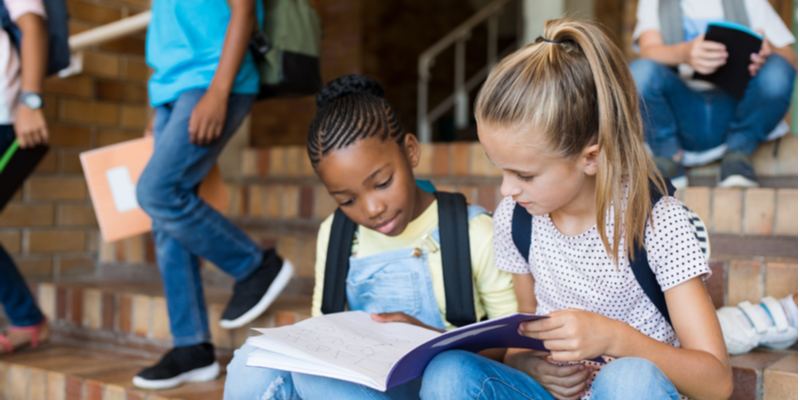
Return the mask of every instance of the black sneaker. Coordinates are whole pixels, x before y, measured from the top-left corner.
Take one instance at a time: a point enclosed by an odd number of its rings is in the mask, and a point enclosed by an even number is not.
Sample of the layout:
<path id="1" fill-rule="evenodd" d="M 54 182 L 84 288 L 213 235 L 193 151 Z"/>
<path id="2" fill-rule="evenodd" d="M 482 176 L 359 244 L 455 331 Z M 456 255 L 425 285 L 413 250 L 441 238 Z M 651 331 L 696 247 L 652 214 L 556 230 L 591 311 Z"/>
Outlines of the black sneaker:
<path id="1" fill-rule="evenodd" d="M 273 250 L 269 250 L 264 253 L 263 260 L 259 268 L 248 277 L 234 285 L 232 297 L 222 315 L 220 326 L 225 329 L 232 329 L 241 327 L 254 320 L 264 312 L 287 285 L 293 274 L 293 265 L 287 260 L 282 260 Z"/>
<path id="2" fill-rule="evenodd" d="M 718 187 L 738 187 L 742 188 L 759 187 L 759 183 L 749 158 L 747 155 L 741 152 L 727 152 L 722 160 L 720 181 Z"/>
<path id="3" fill-rule="evenodd" d="M 219 374 L 220 368 L 215 359 L 213 345 L 209 343 L 200 344 L 173 348 L 154 366 L 142 370 L 132 381 L 135 386 L 146 389 L 165 389 L 175 387 L 187 382 L 201 382 L 214 380 Z"/>
<path id="4" fill-rule="evenodd" d="M 679 163 L 670 158 L 668 158 L 657 156 L 653 156 L 653 160 L 662 176 L 670 179 L 673 186 L 677 189 L 685 189 L 688 185 L 688 179 L 684 167 Z"/>

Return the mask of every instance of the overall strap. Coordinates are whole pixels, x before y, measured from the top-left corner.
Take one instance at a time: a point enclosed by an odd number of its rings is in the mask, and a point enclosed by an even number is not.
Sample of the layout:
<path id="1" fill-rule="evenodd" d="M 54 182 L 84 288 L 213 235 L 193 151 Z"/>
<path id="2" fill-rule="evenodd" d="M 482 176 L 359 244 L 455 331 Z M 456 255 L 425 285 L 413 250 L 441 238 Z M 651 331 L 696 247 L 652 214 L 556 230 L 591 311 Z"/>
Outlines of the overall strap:
<path id="1" fill-rule="evenodd" d="M 650 300 L 664 317 L 667 322 L 671 325 L 671 320 L 664 294 L 658 282 L 655 274 L 651 268 L 647 256 L 647 252 L 644 246 L 636 246 L 634 252 L 632 259 L 630 259 L 630 265 L 637 281 L 647 296 Z M 668 178 L 664 178 L 667 189 L 667 194 L 662 193 L 654 182 L 650 181 L 650 187 L 651 207 L 653 207 L 665 196 L 673 196 L 676 190 Z"/>
<path id="2" fill-rule="evenodd" d="M 321 312 L 326 314 L 344 311 L 346 299 L 346 280 L 349 270 L 349 262 L 353 241 L 353 237 L 357 228 L 356 223 L 349 218 L 338 208 L 335 212 L 330 234 L 326 261 Z"/>
<path id="3" fill-rule="evenodd" d="M 744 0 L 722 0 L 725 21 L 734 22 L 747 27 L 750 27 L 750 22 L 744 2 Z"/>
<path id="4" fill-rule="evenodd" d="M 459 193 L 435 192 L 438 208 L 440 244 L 441 252 L 446 304 L 446 319 L 452 324 L 459 327 L 473 323 L 477 321 L 474 303 L 467 205 L 465 196 Z"/>
<path id="5" fill-rule="evenodd" d="M 533 216 L 528 213 L 526 209 L 517 203 L 515 203 L 512 219 L 512 239 L 516 247 L 526 263 L 528 263 L 531 244 L 532 226 L 532 222 Z"/>
<path id="6" fill-rule="evenodd" d="M 683 17 L 682 11 L 680 7 L 680 0 L 659 0 L 659 15 L 660 29 L 665 45 L 672 45 L 684 42 L 685 38 L 682 19 Z"/>

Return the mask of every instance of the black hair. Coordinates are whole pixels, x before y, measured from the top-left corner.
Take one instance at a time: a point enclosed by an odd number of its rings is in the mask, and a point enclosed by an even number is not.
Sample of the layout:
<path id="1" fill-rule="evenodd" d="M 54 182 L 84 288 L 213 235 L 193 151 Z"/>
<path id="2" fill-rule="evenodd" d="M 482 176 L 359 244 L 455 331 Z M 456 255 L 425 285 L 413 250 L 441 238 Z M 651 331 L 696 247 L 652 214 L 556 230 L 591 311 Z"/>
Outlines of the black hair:
<path id="1" fill-rule="evenodd" d="M 378 81 L 356 74 L 352 74 L 339 77 L 331 82 L 317 94 L 316 101 L 318 109 L 311 123 L 307 138 L 307 149 L 312 165 L 316 165 L 322 157 L 332 150 L 347 147 L 356 141 L 380 134 L 381 140 L 394 139 L 401 145 L 405 132 L 396 114 L 384 97 L 384 89 Z"/>

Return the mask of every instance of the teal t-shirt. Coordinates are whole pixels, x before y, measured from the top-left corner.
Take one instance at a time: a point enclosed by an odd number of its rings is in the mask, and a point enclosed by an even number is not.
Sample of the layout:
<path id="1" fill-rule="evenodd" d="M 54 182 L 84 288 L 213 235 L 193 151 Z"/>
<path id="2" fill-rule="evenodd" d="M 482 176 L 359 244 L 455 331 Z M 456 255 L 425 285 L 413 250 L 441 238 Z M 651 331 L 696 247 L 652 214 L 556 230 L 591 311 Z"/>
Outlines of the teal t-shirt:
<path id="1" fill-rule="evenodd" d="M 181 93 L 187 90 L 201 88 L 208 88 L 216 71 L 221 56 L 226 33 L 231 16 L 230 9 L 226 0 L 152 0 L 152 18 L 148 27 L 146 45 L 146 59 L 149 66 L 153 68 L 154 72 L 149 81 L 150 104 L 154 107 L 176 100 Z M 253 58 L 248 50 L 231 91 L 236 94 L 257 94 L 259 90 L 259 75 Z M 256 1 L 259 21 L 263 19 L 263 7 L 260 1 Z"/>

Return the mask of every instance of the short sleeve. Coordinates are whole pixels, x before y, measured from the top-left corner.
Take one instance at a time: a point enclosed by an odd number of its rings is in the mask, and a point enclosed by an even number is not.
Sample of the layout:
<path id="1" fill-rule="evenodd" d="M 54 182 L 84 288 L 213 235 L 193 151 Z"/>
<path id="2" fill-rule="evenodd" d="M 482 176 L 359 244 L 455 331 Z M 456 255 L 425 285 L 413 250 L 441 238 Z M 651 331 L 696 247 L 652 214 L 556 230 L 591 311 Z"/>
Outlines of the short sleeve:
<path id="1" fill-rule="evenodd" d="M 786 26 L 783 21 L 767 0 L 748 0 L 745 5 L 749 15 L 751 28 L 758 31 L 759 30 L 763 31 L 768 41 L 774 46 L 778 48 L 787 46 L 794 43 L 795 39 L 792 33 Z"/>
<path id="2" fill-rule="evenodd" d="M 652 218 L 654 226 L 648 221 L 645 236 L 645 242 L 648 254 L 648 260 L 656 275 L 657 280 L 663 291 L 667 290 L 693 278 L 701 275 L 705 280 L 711 275 L 711 271 L 704 256 L 686 211 L 680 201 L 671 197 L 664 197 L 654 206 Z"/>
<path id="3" fill-rule="evenodd" d="M 28 13 L 32 13 L 41 16 L 42 18 L 46 18 L 46 13 L 42 0 L 3 0 L 9 13 L 10 18 L 15 21 L 21 16 Z"/>
<path id="4" fill-rule="evenodd" d="M 469 230 L 473 275 L 477 297 L 490 320 L 517 312 L 518 306 L 513 288 L 512 274 L 495 268 L 495 263 L 493 243 L 493 219 L 487 215 L 481 215 L 469 220 Z"/>
<path id="5" fill-rule="evenodd" d="M 333 219 L 333 214 L 325 219 L 320 226 L 318 233 L 316 254 L 315 267 L 315 281 L 312 299 L 312 306 L 311 313 L 312 317 L 321 316 L 322 312 L 321 310 L 324 282 L 327 251 Z"/>
<path id="6" fill-rule="evenodd" d="M 513 241 L 511 232 L 513 212 L 516 202 L 510 197 L 506 197 L 499 204 L 493 217 L 494 239 L 495 267 L 503 271 L 519 274 L 525 274 L 531 272 L 528 261 L 523 258 Z"/>
<path id="7" fill-rule="evenodd" d="M 658 15 L 658 0 L 639 0 L 637 12 L 637 20 L 632 39 L 634 48 L 634 50 L 638 52 L 638 40 L 641 34 L 647 31 L 652 30 L 660 31 L 660 21 Z"/>

